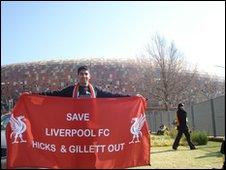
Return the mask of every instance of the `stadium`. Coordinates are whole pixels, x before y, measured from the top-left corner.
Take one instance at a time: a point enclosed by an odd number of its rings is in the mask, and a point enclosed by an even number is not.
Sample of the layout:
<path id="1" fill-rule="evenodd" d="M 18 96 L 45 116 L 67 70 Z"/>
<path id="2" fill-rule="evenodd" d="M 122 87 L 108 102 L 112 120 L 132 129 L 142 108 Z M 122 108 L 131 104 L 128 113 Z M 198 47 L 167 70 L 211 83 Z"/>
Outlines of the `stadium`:
<path id="1" fill-rule="evenodd" d="M 128 94 L 133 95 L 140 94 L 149 99 L 148 101 L 149 107 L 163 108 L 163 102 L 150 93 L 154 87 L 153 81 L 160 79 L 160 74 L 157 68 L 152 69 L 146 60 L 129 60 L 97 59 L 81 59 L 79 60 L 59 60 L 43 61 L 26 63 L 6 65 L 1 66 L 1 89 L 2 93 L 1 102 L 1 111 L 3 114 L 13 107 L 21 93 L 26 91 L 30 91 L 34 93 L 57 90 L 62 89 L 67 86 L 76 83 L 77 69 L 80 65 L 85 65 L 89 66 L 92 78 L 91 79 L 92 84 L 104 90 L 114 93 Z M 204 90 L 199 87 L 204 87 L 209 80 L 209 78 L 200 74 L 194 78 L 193 83 L 188 90 L 184 89 L 183 94 L 177 94 L 177 98 L 171 101 L 171 107 L 174 108 L 177 104 L 180 101 L 197 103 L 207 99 L 205 95 L 204 96 L 202 91 Z M 212 89 L 212 94 L 216 97 L 224 94 L 224 82 L 215 81 L 216 90 Z M 156 72 L 155 77 L 149 72 Z M 186 72 L 185 76 L 187 76 Z"/>

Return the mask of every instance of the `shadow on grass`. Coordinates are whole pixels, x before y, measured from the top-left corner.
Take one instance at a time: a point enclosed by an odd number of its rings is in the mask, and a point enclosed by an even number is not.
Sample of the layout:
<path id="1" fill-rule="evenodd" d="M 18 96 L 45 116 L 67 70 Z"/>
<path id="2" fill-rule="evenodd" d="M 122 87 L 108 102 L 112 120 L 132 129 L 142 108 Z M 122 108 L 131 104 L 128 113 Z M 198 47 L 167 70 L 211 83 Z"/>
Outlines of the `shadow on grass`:
<path id="1" fill-rule="evenodd" d="M 220 151 L 220 146 L 211 146 L 203 145 L 205 146 L 200 146 L 199 149 L 200 150 L 208 152 L 212 152 L 212 149 L 217 148 L 215 149 Z"/>
<path id="2" fill-rule="evenodd" d="M 208 148 L 219 148 L 219 146 L 214 146 L 202 145 L 198 145 L 199 147 L 203 149 Z"/>
<path id="3" fill-rule="evenodd" d="M 177 152 L 175 150 L 171 149 L 167 150 L 159 151 L 151 151 L 151 154 L 163 153 L 168 152 Z"/>
<path id="4" fill-rule="evenodd" d="M 222 154 L 218 151 L 214 152 L 211 152 L 207 153 L 203 156 L 196 157 L 195 159 L 200 159 L 210 157 L 222 157 Z"/>

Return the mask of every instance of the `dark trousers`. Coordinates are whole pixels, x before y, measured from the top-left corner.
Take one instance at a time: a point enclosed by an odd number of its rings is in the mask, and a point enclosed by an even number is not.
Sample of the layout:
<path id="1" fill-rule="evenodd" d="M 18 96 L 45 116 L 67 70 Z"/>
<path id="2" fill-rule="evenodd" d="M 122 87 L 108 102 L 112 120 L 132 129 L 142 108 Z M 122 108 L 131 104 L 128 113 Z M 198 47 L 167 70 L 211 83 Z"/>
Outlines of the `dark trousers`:
<path id="1" fill-rule="evenodd" d="M 190 148 L 190 149 L 194 149 L 195 147 L 193 143 L 192 143 L 190 138 L 190 134 L 188 130 L 188 129 L 184 130 L 178 130 L 178 133 L 175 140 L 173 144 L 173 149 L 177 149 L 178 146 L 181 138 L 183 134 L 183 132 L 185 136 L 187 141 Z"/>

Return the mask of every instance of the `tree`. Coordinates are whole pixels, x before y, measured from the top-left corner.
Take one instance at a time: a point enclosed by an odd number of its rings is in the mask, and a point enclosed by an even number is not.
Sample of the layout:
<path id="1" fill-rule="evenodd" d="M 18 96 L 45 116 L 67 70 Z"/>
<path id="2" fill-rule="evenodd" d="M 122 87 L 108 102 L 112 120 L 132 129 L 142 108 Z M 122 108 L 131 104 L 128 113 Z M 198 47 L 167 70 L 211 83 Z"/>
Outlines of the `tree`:
<path id="1" fill-rule="evenodd" d="M 146 49 L 147 54 L 150 59 L 152 64 L 155 69 L 152 73 L 151 78 L 151 85 L 150 94 L 156 98 L 163 103 L 165 110 L 168 111 L 171 106 L 175 106 L 179 101 L 183 100 L 182 93 L 184 91 L 188 88 L 194 77 L 196 73 L 196 68 L 192 71 L 187 70 L 185 66 L 185 62 L 182 55 L 176 47 L 174 43 L 172 42 L 168 45 L 165 40 L 157 34 L 152 37 L 151 45 L 149 43 Z"/>
<path id="2" fill-rule="evenodd" d="M 200 80 L 201 78 L 199 85 L 199 91 L 198 93 L 203 96 L 203 100 L 208 100 L 225 94 L 225 82 L 223 82 L 219 81 L 218 77 L 208 75 L 207 73 L 204 78 L 203 76 L 201 77 L 200 75 Z"/>

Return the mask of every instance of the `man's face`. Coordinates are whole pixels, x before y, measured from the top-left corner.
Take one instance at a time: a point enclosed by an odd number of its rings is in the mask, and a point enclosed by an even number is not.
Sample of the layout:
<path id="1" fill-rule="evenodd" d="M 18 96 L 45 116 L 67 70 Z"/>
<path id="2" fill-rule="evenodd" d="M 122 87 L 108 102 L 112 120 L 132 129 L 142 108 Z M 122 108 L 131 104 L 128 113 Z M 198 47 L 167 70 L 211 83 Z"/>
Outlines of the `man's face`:
<path id="1" fill-rule="evenodd" d="M 83 86 L 87 86 L 91 77 L 89 71 L 87 70 L 81 70 L 79 73 L 78 77 L 79 79 L 79 84 Z"/>

